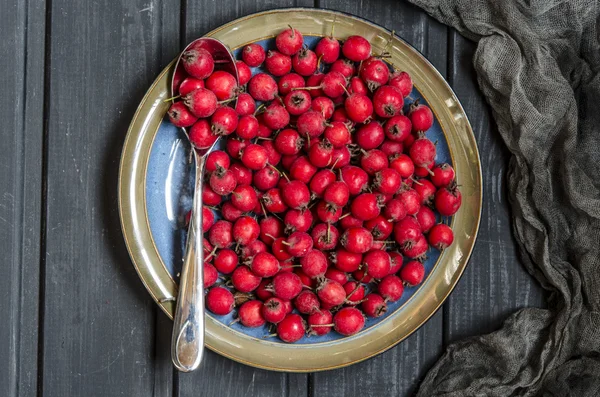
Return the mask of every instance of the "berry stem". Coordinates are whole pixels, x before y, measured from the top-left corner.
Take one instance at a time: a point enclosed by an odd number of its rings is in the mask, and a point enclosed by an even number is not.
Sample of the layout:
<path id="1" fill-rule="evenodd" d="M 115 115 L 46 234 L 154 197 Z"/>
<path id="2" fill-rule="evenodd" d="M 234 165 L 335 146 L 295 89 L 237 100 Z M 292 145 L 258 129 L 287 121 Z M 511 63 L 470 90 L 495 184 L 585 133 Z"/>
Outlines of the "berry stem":
<path id="1" fill-rule="evenodd" d="M 164 100 L 163 102 L 167 102 L 172 101 L 181 97 L 181 95 L 176 95 L 178 96 L 171 97 Z"/>

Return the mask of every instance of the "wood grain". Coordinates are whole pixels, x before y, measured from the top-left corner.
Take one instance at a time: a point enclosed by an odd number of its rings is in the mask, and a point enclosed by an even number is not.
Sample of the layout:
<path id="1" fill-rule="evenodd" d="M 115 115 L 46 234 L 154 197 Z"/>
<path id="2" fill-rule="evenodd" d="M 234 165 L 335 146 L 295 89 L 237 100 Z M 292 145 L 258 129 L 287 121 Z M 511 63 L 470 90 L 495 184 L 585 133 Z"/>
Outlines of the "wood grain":
<path id="1" fill-rule="evenodd" d="M 42 367 L 43 371 L 42 395 L 50 396 L 149 396 L 153 391 L 156 372 L 154 359 L 156 307 L 139 280 L 126 252 L 119 224 L 116 192 L 119 158 L 127 127 L 142 96 L 159 71 L 177 52 L 179 37 L 178 14 L 178 2 L 173 1 L 170 8 L 157 0 L 76 2 L 53 0 L 50 12 L 48 113 L 47 206 L 45 288 Z"/>
<path id="2" fill-rule="evenodd" d="M 449 80 L 464 108 L 473 128 L 478 145 L 483 173 L 484 200 L 479 235 L 469 264 L 458 285 L 446 304 L 445 334 L 447 343 L 469 336 L 490 332 L 498 328 L 506 317 L 518 308 L 543 305 L 543 296 L 541 288 L 529 275 L 519 263 L 514 239 L 512 234 L 510 214 L 505 189 L 505 175 L 509 158 L 509 154 L 497 131 L 488 105 L 478 88 L 472 62 L 476 45 L 453 31 L 450 37 L 450 46 L 452 55 L 449 61 Z"/>
<path id="3" fill-rule="evenodd" d="M 306 374 L 290 374 L 271 372 L 242 365 L 207 350 L 201 369 L 191 374 L 179 374 L 178 379 L 178 388 L 180 396 L 194 395 L 199 396 L 213 396 L 217 395 L 238 396 L 306 396 L 308 383 Z M 223 2 L 202 1 L 194 2 L 188 1 L 186 6 L 184 39 L 186 43 L 223 24 L 245 15 L 260 11 L 281 7 L 313 6 L 313 2 L 308 0 L 284 1 L 276 4 L 270 1 L 238 0 L 234 2 L 228 2 L 225 7 Z"/>
<path id="4" fill-rule="evenodd" d="M 420 380 L 439 355 L 442 349 L 443 319 L 442 312 L 438 311 L 427 323 L 401 344 L 382 354 L 362 363 L 338 370 L 313 374 L 312 396 L 352 396 L 407 395 L 414 391 Z M 401 2 L 393 2 L 381 0 L 358 2 L 346 0 L 321 0 L 321 6 L 359 15 L 395 32 L 427 56 L 440 72 L 445 76 L 447 57 L 447 31 L 445 27 L 436 22 L 416 8 Z"/>
<path id="5" fill-rule="evenodd" d="M 44 53 L 45 7 L 43 3 L 31 1 L 16 2 L 0 2 L 0 14 L 4 18 L 0 28 L 0 70 L 0 85 L 3 89 L 0 101 L 0 118 L 3 122 L 0 137 L 2 152 L 0 159 L 0 246 L 3 274 L 0 278 L 0 359 L 0 396 L 36 396 L 38 373 L 37 369 L 39 312 L 40 231 L 42 207 L 42 180 L 44 94 Z"/>

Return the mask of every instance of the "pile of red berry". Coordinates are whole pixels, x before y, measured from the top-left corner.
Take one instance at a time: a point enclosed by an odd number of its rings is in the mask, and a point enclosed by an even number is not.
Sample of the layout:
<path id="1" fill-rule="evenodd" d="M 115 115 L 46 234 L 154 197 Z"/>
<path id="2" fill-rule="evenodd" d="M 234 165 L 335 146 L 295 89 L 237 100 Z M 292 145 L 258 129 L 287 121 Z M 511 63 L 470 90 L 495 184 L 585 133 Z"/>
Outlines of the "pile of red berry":
<path id="1" fill-rule="evenodd" d="M 454 242 L 452 228 L 436 220 L 436 210 L 442 220 L 456 213 L 462 202 L 451 165 L 435 163 L 436 145 L 424 135 L 434 122 L 432 111 L 425 105 L 412 102 L 404 115 L 405 99 L 409 98 L 414 84 L 406 72 L 391 72 L 382 55 L 372 55 L 370 43 L 361 36 L 349 36 L 342 44 L 332 37 L 323 37 L 312 51 L 304 45 L 302 33 L 290 27 L 275 37 L 275 49 L 266 52 L 258 43 L 245 46 L 238 61 L 239 87 L 234 76 L 216 68 L 210 53 L 199 49 L 186 52 L 181 58 L 188 75 L 178 86 L 182 100 L 173 103 L 168 114 L 174 126 L 189 127 L 190 140 L 199 148 L 209 147 L 222 135 L 225 149 L 211 152 L 206 161 L 206 186 L 203 192 L 204 207 L 206 308 L 216 315 L 227 315 L 238 305 L 237 318 L 246 327 L 258 327 L 270 322 L 281 340 L 294 343 L 305 335 L 325 335 L 333 329 L 343 335 L 354 335 L 364 327 L 366 318 L 384 315 L 388 303 L 400 300 L 405 284 L 413 286 L 422 283 L 425 271 L 422 263 L 430 246 L 442 250 Z M 263 66 L 266 71 L 252 74 L 251 67 Z"/>

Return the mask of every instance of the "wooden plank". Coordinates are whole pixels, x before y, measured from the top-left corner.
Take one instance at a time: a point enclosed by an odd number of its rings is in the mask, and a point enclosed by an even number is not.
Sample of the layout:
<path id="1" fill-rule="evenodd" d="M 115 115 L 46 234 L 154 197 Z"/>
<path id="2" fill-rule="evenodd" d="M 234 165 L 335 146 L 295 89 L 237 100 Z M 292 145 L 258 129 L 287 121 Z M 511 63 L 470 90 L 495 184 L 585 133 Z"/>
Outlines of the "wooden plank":
<path id="1" fill-rule="evenodd" d="M 232 396 L 307 396 L 307 374 L 284 374 L 257 369 L 237 363 L 207 350 L 201 369 L 191 374 L 180 374 L 178 378 L 179 395 L 212 396 L 223 395 Z M 223 2 L 210 2 L 206 1 L 188 2 L 186 8 L 184 36 L 186 43 L 221 25 L 244 15 L 273 8 L 273 3 L 265 0 L 238 0 L 224 6 Z M 276 5 L 280 7 L 305 6 L 313 6 L 313 2 L 308 0 L 298 0 L 281 2 Z"/>
<path id="2" fill-rule="evenodd" d="M 156 307 L 139 280 L 126 251 L 120 229 L 116 196 L 119 158 L 127 127 L 140 99 L 161 68 L 177 52 L 179 36 L 178 18 L 178 0 L 164 5 L 157 0 L 76 2 L 55 0 L 51 3 L 50 61 L 48 107 L 47 213 L 44 320 L 43 327 L 43 395 L 53 396 L 124 395 L 151 396 L 157 370 L 154 365 Z"/>
<path id="3" fill-rule="evenodd" d="M 26 1 L 18 2 L 0 1 L 0 14 L 4 18 L 0 27 L 0 35 L 3 39 L 0 43 L 0 70 L 0 86 L 4 88 L 0 104 L 0 118 L 3 122 L 0 136 L 3 152 L 0 158 L 0 223 L 0 250 L 3 256 L 3 275 L 0 279 L 0 317 L 2 321 L 0 328 L 0 396 L 35 396 L 37 392 L 37 361 L 38 353 L 40 241 L 42 198 L 42 166 L 43 150 L 45 6 L 42 2 Z"/>
<path id="4" fill-rule="evenodd" d="M 478 145 L 482 164 L 484 199 L 482 216 L 478 239 L 468 267 L 458 285 L 447 303 L 446 314 L 446 342 L 451 342 L 468 336 L 491 332 L 499 327 L 504 319 L 518 308 L 543 305 L 543 294 L 541 288 L 519 263 L 511 226 L 510 212 L 506 195 L 505 173 L 508 165 L 509 153 L 495 127 L 489 107 L 478 88 L 472 62 L 475 45 L 455 32 L 450 34 L 450 48 L 453 49 L 449 64 L 449 80 L 462 104 L 472 125 Z"/>
<path id="5" fill-rule="evenodd" d="M 427 323 L 401 344 L 385 353 L 364 362 L 343 369 L 313 374 L 313 396 L 341 396 L 408 395 L 414 391 L 420 380 L 442 351 L 443 316 L 440 310 Z M 413 45 L 427 57 L 441 73 L 445 76 L 447 56 L 447 29 L 416 8 L 401 2 L 357 2 L 346 0 L 321 0 L 321 6 L 359 15 L 396 32 L 401 37 Z"/>

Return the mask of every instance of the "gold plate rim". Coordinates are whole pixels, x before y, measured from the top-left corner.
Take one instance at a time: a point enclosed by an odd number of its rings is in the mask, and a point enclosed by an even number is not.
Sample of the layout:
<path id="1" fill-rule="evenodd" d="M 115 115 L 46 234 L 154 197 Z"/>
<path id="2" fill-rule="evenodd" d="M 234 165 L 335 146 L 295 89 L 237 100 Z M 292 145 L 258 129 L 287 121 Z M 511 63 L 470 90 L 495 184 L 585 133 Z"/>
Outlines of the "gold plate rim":
<path id="1" fill-rule="evenodd" d="M 473 132 L 465 112 L 452 89 L 433 65 L 418 50 L 395 35 L 393 50 L 415 57 L 411 61 L 426 69 L 425 74 L 430 75 L 429 79 L 417 74 L 415 84 L 434 110 L 442 111 L 442 120 L 436 115 L 448 140 L 447 129 L 453 131 L 450 135 L 465 152 L 466 158 L 452 154 L 455 148 L 448 142 L 451 154 L 462 166 L 457 166 L 457 178 L 468 177 L 475 183 L 463 195 L 465 204 L 469 203 L 471 211 L 465 218 L 470 218 L 470 236 L 457 236 L 464 251 L 449 248 L 441 256 L 426 282 L 436 274 L 445 278 L 440 290 L 432 291 L 435 303 L 427 302 L 423 285 L 404 306 L 411 305 L 411 314 L 419 316 L 405 328 L 388 326 L 398 322 L 398 311 L 380 324 L 353 337 L 333 342 L 304 345 L 288 345 L 241 337 L 208 316 L 206 345 L 210 349 L 224 356 L 247 365 L 270 370 L 292 372 L 311 372 L 339 368 L 363 361 L 389 349 L 408 337 L 434 315 L 453 290 L 465 269 L 474 246 L 480 223 L 483 197 L 482 176 L 479 154 Z M 167 96 L 169 90 L 164 87 L 167 75 L 173 67 L 174 60 L 159 75 L 148 90 L 137 109 L 127 132 L 121 156 L 118 183 L 118 203 L 122 230 L 130 257 L 145 287 L 164 312 L 171 318 L 175 306 L 168 299 L 177 295 L 177 288 L 161 260 L 162 271 L 156 263 L 157 252 L 150 252 L 152 236 L 137 219 L 140 215 L 131 200 L 139 195 L 139 181 L 135 177 L 143 169 L 145 192 L 145 171 L 149 156 L 149 149 L 145 155 L 140 149 L 143 145 L 148 149 L 168 106 L 163 101 Z M 249 23 L 258 18 L 267 19 L 287 14 L 284 21 L 277 22 L 285 27 L 292 18 L 298 18 L 297 22 L 320 21 L 321 29 L 316 32 L 310 31 L 305 34 L 322 34 L 328 19 L 336 18 L 336 31 L 340 31 L 337 24 L 347 22 L 351 24 L 355 22 L 376 36 L 371 40 L 374 48 L 381 47 L 383 37 L 390 38 L 390 31 L 366 19 L 338 11 L 310 8 L 287 8 L 256 13 L 232 21 L 206 34 L 221 39 L 227 44 L 231 28 Z M 324 357 L 316 352 L 304 354 L 311 346 L 334 351 L 334 359 Z M 433 90 L 430 84 L 439 85 L 438 89 L 444 89 L 444 103 L 439 97 L 440 91 L 432 91 L 433 99 L 423 93 Z M 378 330 L 385 322 L 387 333 L 383 336 Z M 429 310 L 422 314 L 418 303 L 423 303 Z M 351 344 L 359 351 L 344 349 L 339 347 Z M 302 352 L 300 361 L 290 359 L 290 354 L 298 355 Z M 348 359 L 335 351 L 337 346 L 341 352 L 353 356 Z M 454 219 L 467 210 L 464 205 Z M 228 338 L 235 339 L 235 348 L 228 342 Z M 447 262 L 442 270 L 439 265 L 445 258 Z M 451 250 L 453 267 L 448 265 Z M 270 26 L 260 25 L 261 31 L 265 31 Z M 160 118 L 151 118 L 152 114 L 161 114 Z M 259 354 L 264 349 L 270 350 L 268 354 Z M 156 88 L 162 88 L 162 92 L 157 95 Z M 453 114 L 454 121 L 445 120 Z M 439 102 L 445 106 L 433 106 Z M 363 339 L 365 343 L 355 343 Z M 249 354 L 244 349 L 254 352 Z"/>

